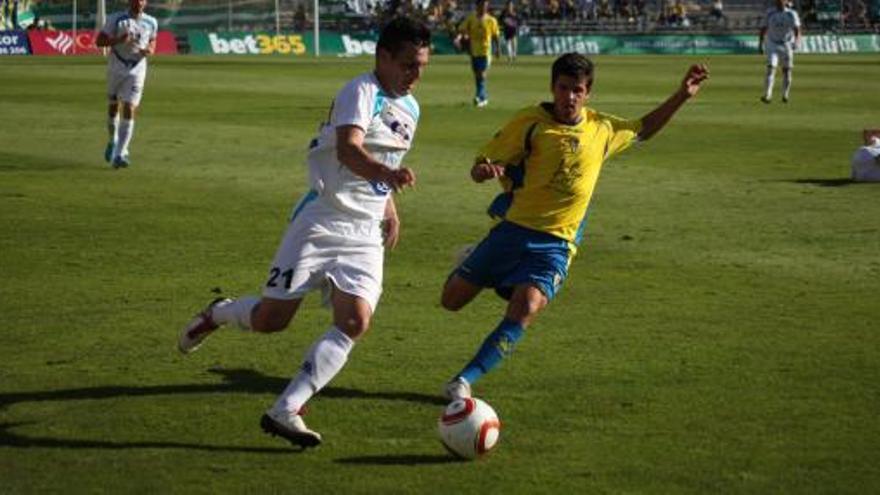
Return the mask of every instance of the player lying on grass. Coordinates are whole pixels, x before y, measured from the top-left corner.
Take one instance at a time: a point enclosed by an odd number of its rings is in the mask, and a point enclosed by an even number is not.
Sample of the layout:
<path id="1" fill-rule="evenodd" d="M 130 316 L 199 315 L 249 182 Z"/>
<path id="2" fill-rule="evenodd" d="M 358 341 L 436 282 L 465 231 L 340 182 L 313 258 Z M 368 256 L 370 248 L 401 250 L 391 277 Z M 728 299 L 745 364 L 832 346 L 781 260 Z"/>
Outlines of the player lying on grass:
<path id="1" fill-rule="evenodd" d="M 709 74 L 706 65 L 694 65 L 689 68 L 679 88 L 664 102 L 639 120 L 627 120 L 586 108 L 594 80 L 594 66 L 588 58 L 576 53 L 568 53 L 558 58 L 552 66 L 551 89 L 553 101 L 522 109 L 481 149 L 470 171 L 471 179 L 478 183 L 498 178 L 504 190 L 490 205 L 489 214 L 499 221 L 449 277 L 442 291 L 441 305 L 448 310 L 457 311 L 469 303 L 485 288 L 492 288 L 509 302 L 503 318 L 485 340 L 471 361 L 446 384 L 445 393 L 451 399 L 471 396 L 470 386 L 509 355 L 527 327 L 555 295 L 568 274 L 569 265 L 583 234 L 588 206 L 603 163 L 638 140 L 649 139 L 665 126 L 680 107 L 697 93 Z"/>

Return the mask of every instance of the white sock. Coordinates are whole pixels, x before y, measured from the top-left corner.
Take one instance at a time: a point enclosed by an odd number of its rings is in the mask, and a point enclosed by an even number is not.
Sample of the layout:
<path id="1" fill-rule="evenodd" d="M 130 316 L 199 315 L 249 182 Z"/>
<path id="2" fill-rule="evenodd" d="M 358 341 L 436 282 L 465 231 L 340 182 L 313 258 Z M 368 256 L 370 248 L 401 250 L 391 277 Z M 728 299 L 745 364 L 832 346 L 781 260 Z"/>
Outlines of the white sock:
<path id="1" fill-rule="evenodd" d="M 792 74 L 791 69 L 787 71 L 783 71 L 783 98 L 788 99 L 790 91 L 792 80 Z"/>
<path id="2" fill-rule="evenodd" d="M 309 399 L 326 385 L 341 371 L 354 345 L 354 341 L 333 325 L 329 330 L 322 335 L 312 346 L 307 353 L 300 371 L 291 381 L 273 406 L 273 410 L 290 414 L 297 414 Z"/>
<path id="3" fill-rule="evenodd" d="M 765 79 L 765 98 L 770 99 L 772 95 L 773 88 L 775 76 L 775 68 L 771 67 L 768 67 Z"/>
<path id="4" fill-rule="evenodd" d="M 110 141 L 115 144 L 117 141 L 117 135 L 119 124 L 119 118 L 118 114 L 112 117 L 108 115 L 107 128 Z"/>
<path id="5" fill-rule="evenodd" d="M 125 119 L 123 118 L 120 123 L 118 134 L 118 141 L 114 153 L 114 158 L 128 155 L 128 149 L 134 130 L 134 120 Z"/>
<path id="6" fill-rule="evenodd" d="M 251 317 L 253 309 L 259 302 L 260 298 L 253 296 L 245 296 L 232 301 L 231 303 L 216 306 L 212 309 L 211 316 L 215 323 L 222 325 L 229 324 L 233 324 L 239 329 L 245 331 L 252 330 Z"/>

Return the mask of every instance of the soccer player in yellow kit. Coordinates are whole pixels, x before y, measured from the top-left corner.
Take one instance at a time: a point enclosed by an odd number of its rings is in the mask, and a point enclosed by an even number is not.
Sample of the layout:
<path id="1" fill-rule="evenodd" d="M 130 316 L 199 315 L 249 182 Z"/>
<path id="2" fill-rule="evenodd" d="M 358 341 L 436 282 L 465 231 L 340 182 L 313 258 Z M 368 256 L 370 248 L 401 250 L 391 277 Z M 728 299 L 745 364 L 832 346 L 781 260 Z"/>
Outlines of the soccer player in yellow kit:
<path id="1" fill-rule="evenodd" d="M 474 299 L 485 288 L 490 287 L 509 302 L 503 320 L 485 340 L 474 358 L 446 385 L 445 394 L 452 399 L 470 397 L 472 384 L 508 356 L 528 325 L 556 294 L 568 273 L 568 267 L 583 233 L 588 205 L 604 161 L 627 148 L 635 141 L 648 139 L 664 127 L 681 106 L 698 92 L 709 73 L 706 65 L 694 65 L 689 68 L 680 86 L 669 98 L 639 120 L 627 120 L 584 107 L 591 93 L 594 67 L 589 59 L 577 53 L 569 53 L 557 58 L 552 67 L 551 89 L 554 100 L 521 110 L 481 149 L 470 173 L 475 183 L 498 178 L 504 190 L 490 205 L 489 214 L 499 221 L 450 276 L 442 290 L 441 305 L 448 310 L 457 311 Z"/>
<path id="2" fill-rule="evenodd" d="M 483 107 L 488 104 L 488 97 L 486 87 L 486 73 L 491 64 L 491 57 L 493 50 L 496 56 L 500 58 L 500 47 L 499 40 L 500 32 L 498 22 L 488 11 L 489 0 L 476 0 L 475 12 L 470 14 L 459 26 L 459 33 L 454 41 L 455 46 L 460 47 L 463 39 L 467 37 L 472 70 L 474 75 L 475 83 L 475 89 L 474 106 Z"/>

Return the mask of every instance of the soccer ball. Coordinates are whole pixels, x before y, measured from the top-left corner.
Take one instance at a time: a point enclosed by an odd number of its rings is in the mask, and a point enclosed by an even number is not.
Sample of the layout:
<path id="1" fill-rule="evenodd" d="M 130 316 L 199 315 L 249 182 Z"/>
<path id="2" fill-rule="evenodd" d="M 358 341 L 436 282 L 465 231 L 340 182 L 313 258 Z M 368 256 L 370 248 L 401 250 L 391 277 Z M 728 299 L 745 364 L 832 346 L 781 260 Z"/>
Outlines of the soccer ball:
<path id="1" fill-rule="evenodd" d="M 447 406 L 438 422 L 438 433 L 441 441 L 446 448 L 455 455 L 466 459 L 474 459 L 488 453 L 498 442 L 501 426 L 497 415 L 491 406 L 482 400 L 475 398 L 462 398 L 454 401 Z"/>

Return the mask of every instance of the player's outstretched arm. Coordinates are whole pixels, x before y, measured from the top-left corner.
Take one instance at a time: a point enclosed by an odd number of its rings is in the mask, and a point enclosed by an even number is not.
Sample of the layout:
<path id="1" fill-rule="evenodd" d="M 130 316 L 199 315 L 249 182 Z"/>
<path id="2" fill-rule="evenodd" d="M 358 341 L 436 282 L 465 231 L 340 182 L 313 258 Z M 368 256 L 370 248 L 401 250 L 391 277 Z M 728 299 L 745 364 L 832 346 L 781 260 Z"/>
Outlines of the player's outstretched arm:
<path id="1" fill-rule="evenodd" d="M 337 160 L 356 174 L 371 182 L 384 182 L 396 192 L 400 192 L 403 188 L 414 186 L 416 180 L 414 171 L 407 167 L 401 167 L 395 170 L 373 158 L 363 146 L 364 136 L 364 130 L 354 125 L 340 126 L 336 129 L 337 140 Z"/>
<path id="2" fill-rule="evenodd" d="M 708 67 L 704 64 L 695 64 L 689 68 L 678 90 L 656 108 L 641 119 L 642 128 L 639 134 L 640 139 L 647 140 L 662 129 L 685 102 L 698 93 L 702 83 L 709 77 Z"/>

